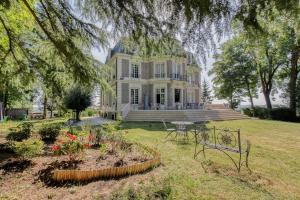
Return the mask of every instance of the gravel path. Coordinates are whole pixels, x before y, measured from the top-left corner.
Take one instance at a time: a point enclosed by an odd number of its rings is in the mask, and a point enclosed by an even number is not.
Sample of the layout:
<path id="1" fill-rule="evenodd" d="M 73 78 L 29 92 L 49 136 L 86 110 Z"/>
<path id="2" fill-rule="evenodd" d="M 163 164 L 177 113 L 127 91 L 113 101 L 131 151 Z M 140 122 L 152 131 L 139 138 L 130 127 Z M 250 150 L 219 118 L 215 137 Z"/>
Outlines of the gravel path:
<path id="1" fill-rule="evenodd" d="M 99 125 L 107 123 L 113 122 L 113 120 L 106 119 L 99 117 L 85 117 L 87 118 L 82 118 L 81 121 L 77 122 L 74 124 L 72 125 L 75 126 L 80 126 L 91 125 L 89 126 Z"/>

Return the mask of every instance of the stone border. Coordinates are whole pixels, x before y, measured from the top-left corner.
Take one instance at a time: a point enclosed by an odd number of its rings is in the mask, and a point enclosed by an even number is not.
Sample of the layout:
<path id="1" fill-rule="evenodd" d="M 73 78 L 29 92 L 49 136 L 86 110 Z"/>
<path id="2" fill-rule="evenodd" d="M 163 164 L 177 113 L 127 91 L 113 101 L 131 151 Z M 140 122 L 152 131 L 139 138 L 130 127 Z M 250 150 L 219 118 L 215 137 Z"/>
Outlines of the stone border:
<path id="1" fill-rule="evenodd" d="M 52 177 L 53 181 L 89 181 L 98 179 L 103 178 L 116 178 L 123 177 L 127 175 L 132 175 L 144 172 L 150 169 L 160 165 L 161 161 L 160 153 L 151 148 L 141 144 L 137 143 L 132 143 L 141 147 L 145 150 L 152 154 L 154 158 L 145 162 L 127 166 L 106 168 L 91 170 L 54 170 Z"/>

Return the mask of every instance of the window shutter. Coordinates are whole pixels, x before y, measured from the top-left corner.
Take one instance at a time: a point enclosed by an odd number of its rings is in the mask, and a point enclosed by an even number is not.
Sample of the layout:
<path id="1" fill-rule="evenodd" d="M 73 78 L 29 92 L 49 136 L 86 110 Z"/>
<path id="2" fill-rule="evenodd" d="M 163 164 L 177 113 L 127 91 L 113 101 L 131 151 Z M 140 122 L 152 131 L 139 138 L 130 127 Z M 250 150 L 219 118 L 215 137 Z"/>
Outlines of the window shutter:
<path id="1" fill-rule="evenodd" d="M 121 65 L 122 69 L 122 77 L 129 77 L 129 60 L 125 59 L 122 59 L 122 67 Z"/>
<path id="2" fill-rule="evenodd" d="M 154 66 L 153 62 L 150 62 L 149 65 L 149 75 L 148 73 L 149 79 L 153 78 L 154 70 Z"/>
<path id="3" fill-rule="evenodd" d="M 129 102 L 129 83 L 122 83 L 121 86 L 121 93 L 122 95 L 121 100 L 122 104 L 130 103 Z"/>
<path id="4" fill-rule="evenodd" d="M 173 61 L 169 60 L 167 62 L 167 77 L 170 78 L 171 78 L 172 70 L 172 62 Z"/>
<path id="5" fill-rule="evenodd" d="M 199 100 L 199 89 L 195 89 L 195 102 L 197 103 L 201 102 Z"/>

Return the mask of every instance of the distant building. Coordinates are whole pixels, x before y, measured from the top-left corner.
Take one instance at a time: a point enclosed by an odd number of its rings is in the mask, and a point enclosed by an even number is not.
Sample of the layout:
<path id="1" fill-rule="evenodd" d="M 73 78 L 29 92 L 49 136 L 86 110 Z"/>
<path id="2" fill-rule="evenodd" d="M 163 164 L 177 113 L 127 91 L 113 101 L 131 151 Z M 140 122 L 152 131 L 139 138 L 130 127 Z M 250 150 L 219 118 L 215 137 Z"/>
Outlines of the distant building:
<path id="1" fill-rule="evenodd" d="M 100 95 L 100 105 L 103 111 L 113 115 L 117 112 L 121 112 L 125 109 L 130 110 L 167 110 L 190 109 L 198 109 L 200 105 L 201 89 L 201 68 L 196 62 L 192 54 L 181 49 L 182 54 L 174 55 L 157 55 L 142 57 L 135 52 L 128 52 L 122 45 L 120 41 L 109 53 L 106 63 L 111 67 L 110 74 L 107 79 L 112 88 L 112 91 L 102 91 Z"/>

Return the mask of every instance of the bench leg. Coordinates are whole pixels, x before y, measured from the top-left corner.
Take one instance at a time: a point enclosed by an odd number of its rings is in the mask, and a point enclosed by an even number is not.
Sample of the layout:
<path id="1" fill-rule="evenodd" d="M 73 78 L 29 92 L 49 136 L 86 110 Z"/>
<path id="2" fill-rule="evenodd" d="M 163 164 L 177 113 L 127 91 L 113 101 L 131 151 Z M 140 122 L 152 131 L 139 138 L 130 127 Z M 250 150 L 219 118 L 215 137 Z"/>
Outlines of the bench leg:
<path id="1" fill-rule="evenodd" d="M 204 144 L 203 146 L 203 150 L 202 148 L 204 158 L 206 159 L 205 148 Z"/>
<path id="2" fill-rule="evenodd" d="M 202 145 L 202 148 L 203 149 L 198 152 L 197 153 L 197 148 L 198 144 L 196 143 L 194 151 L 194 160 L 196 158 L 198 154 L 202 152 L 205 159 L 206 159 L 205 151 L 205 147 L 206 146 Z"/>
<path id="3" fill-rule="evenodd" d="M 169 132 L 168 132 L 167 136 L 164 138 L 166 139 L 175 131 L 171 131 Z"/>
<path id="4" fill-rule="evenodd" d="M 248 162 L 249 158 L 250 150 L 251 145 L 249 141 L 247 139 L 247 144 L 246 157 L 246 167 L 249 168 Z"/>

